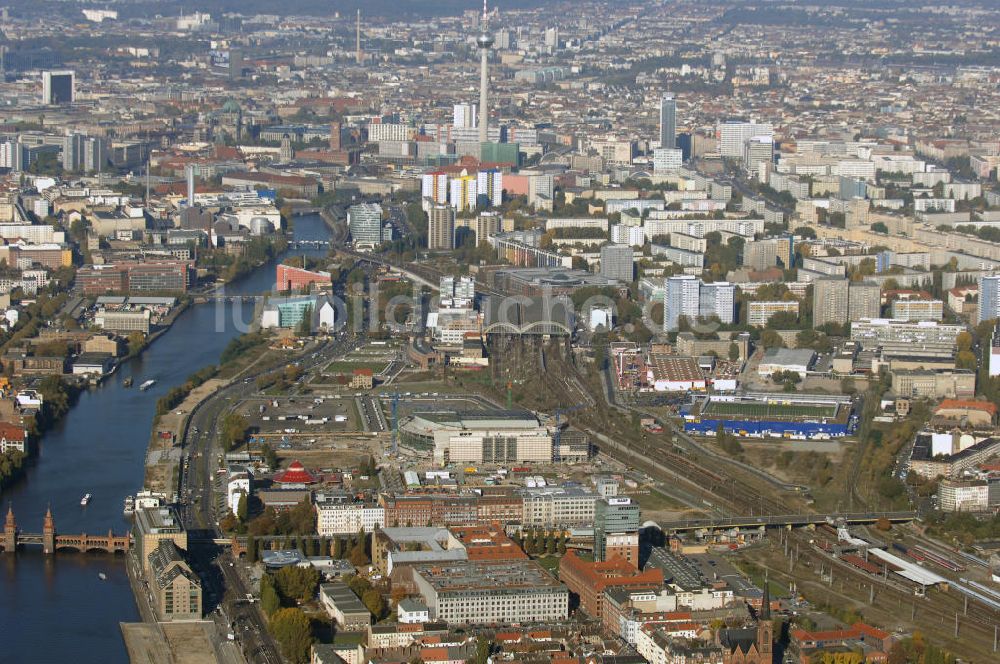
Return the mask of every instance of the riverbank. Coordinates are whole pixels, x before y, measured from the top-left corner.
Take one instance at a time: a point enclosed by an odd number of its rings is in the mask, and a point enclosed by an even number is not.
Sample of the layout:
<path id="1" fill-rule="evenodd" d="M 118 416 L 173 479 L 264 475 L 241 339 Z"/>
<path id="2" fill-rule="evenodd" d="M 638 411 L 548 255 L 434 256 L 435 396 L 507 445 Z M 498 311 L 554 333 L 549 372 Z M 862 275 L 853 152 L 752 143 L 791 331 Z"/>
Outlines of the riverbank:
<path id="1" fill-rule="evenodd" d="M 121 363 L 114 379 L 81 393 L 77 404 L 39 440 L 39 453 L 26 470 L 26 477 L 4 490 L 3 500 L 12 504 L 19 526 L 40 530 L 47 508 L 51 507 L 59 533 L 125 531 L 131 526 L 123 514 L 123 498 L 136 492 L 145 472 L 146 454 L 158 400 L 189 377 L 194 368 L 218 364 L 222 355 L 253 319 L 253 305 L 240 301 L 214 301 L 212 306 L 190 306 L 178 314 L 172 326 L 139 356 Z M 18 637 L 5 643 L 5 657 L 12 661 L 72 661 L 78 664 L 126 664 L 129 660 L 120 623 L 142 621 L 122 556 L 103 554 L 41 556 L 30 550 L 8 558 L 0 570 L 0 595 L 9 600 L 0 604 L 0 623 L 18 626 Z M 229 284 L 227 291 L 234 295 L 254 295 L 271 290 L 274 282 L 274 265 L 285 256 L 276 256 L 250 274 Z M 329 240 L 330 233 L 321 217 L 296 217 L 295 240 Z M 145 392 L 121 385 L 128 378 L 137 386 L 150 379 L 157 382 Z M 51 638 L 52 624 L 75 636 L 71 640 Z M 210 419 L 199 408 L 197 426 L 210 431 Z M 325 256 L 326 246 L 295 252 Z M 89 506 L 80 506 L 80 497 L 86 493 L 94 494 Z"/>

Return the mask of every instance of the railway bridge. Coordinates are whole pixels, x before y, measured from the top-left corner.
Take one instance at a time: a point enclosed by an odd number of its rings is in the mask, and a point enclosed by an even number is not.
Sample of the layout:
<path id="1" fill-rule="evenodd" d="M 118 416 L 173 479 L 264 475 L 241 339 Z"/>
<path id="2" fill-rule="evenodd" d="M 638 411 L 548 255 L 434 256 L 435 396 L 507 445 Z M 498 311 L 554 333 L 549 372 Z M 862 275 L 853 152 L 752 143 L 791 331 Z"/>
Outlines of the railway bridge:
<path id="1" fill-rule="evenodd" d="M 895 523 L 913 521 L 917 516 L 915 512 L 883 512 L 771 515 L 744 516 L 712 519 L 697 519 L 667 522 L 656 524 L 665 532 L 675 532 L 701 530 L 727 530 L 733 528 L 760 528 L 805 527 L 824 524 L 839 525 L 871 524 L 883 519 Z"/>
<path id="2" fill-rule="evenodd" d="M 3 537 L 0 541 L 0 547 L 6 553 L 15 553 L 19 547 L 29 545 L 40 546 L 44 554 L 51 555 L 59 551 L 73 551 L 83 553 L 90 551 L 102 551 L 110 553 L 127 552 L 131 545 L 131 536 L 127 533 L 123 535 L 116 535 L 109 529 L 107 535 L 69 534 L 57 534 L 51 508 L 47 510 L 41 533 L 27 533 L 19 530 L 12 507 L 9 507 L 4 526 Z"/>

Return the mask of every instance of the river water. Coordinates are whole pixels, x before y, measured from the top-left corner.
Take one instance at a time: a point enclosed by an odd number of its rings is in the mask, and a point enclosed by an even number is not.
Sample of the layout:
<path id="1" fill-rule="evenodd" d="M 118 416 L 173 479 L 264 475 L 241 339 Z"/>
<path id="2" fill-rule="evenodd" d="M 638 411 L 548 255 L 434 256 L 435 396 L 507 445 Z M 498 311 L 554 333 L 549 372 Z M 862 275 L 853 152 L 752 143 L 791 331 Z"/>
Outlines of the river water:
<path id="1" fill-rule="evenodd" d="M 64 419 L 39 441 L 37 457 L 27 470 L 26 477 L 0 495 L 0 520 L 11 503 L 21 531 L 41 533 L 45 510 L 51 505 L 57 532 L 103 534 L 110 528 L 119 534 L 131 526 L 123 515 L 123 498 L 141 488 L 144 460 L 157 400 L 201 367 L 217 363 L 224 348 L 252 319 L 254 304 L 225 302 L 192 306 L 178 317 L 171 329 L 157 340 L 139 357 L 124 363 L 112 378 L 99 387 L 86 391 Z M 0 558 L 0 662 L 62 662 L 115 664 L 129 661 L 118 624 L 140 619 L 121 556 L 66 553 L 49 558 L 35 547 Z M 226 287 L 229 294 L 256 294 L 272 290 L 278 258 Z M 331 232 L 318 215 L 295 218 L 294 233 L 295 240 L 328 240 Z M 326 247 L 296 250 L 294 254 L 325 255 Z M 158 382 L 142 393 L 137 385 L 152 378 Z M 94 495 L 89 505 L 83 508 L 79 501 L 86 492 Z M 133 376 L 134 387 L 123 388 L 122 379 Z M 103 582 L 98 576 L 102 571 L 108 578 Z"/>

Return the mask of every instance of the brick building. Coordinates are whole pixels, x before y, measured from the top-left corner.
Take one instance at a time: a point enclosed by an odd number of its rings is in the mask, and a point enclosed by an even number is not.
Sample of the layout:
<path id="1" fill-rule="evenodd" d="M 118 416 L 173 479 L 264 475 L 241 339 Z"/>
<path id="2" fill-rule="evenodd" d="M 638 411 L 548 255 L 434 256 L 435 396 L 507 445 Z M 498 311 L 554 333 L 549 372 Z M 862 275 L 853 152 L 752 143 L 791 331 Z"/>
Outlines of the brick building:
<path id="1" fill-rule="evenodd" d="M 569 550 L 560 562 L 559 576 L 573 594 L 579 596 L 579 608 L 595 619 L 600 620 L 602 615 L 604 590 L 613 587 L 654 587 L 663 585 L 663 575 L 661 570 L 653 568 L 639 573 L 633 565 L 618 556 L 602 563 L 585 561 L 578 557 L 574 551 Z"/>

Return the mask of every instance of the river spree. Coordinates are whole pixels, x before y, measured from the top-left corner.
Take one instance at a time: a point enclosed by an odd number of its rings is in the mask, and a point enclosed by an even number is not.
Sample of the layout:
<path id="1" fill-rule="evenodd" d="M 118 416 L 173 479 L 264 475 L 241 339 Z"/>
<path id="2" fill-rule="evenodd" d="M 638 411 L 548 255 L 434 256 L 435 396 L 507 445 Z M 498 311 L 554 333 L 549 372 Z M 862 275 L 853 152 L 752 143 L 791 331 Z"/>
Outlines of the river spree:
<path id="1" fill-rule="evenodd" d="M 39 453 L 22 480 L 2 494 L 2 514 L 11 503 L 21 531 L 41 532 L 45 510 L 51 505 L 57 532 L 103 534 L 111 527 L 117 534 L 131 527 L 123 515 L 123 498 L 141 488 L 144 459 L 157 399 L 201 367 L 217 363 L 225 346 L 251 322 L 253 303 L 223 302 L 192 306 L 140 356 L 123 364 L 112 378 L 99 387 L 85 392 L 68 414 L 38 445 Z M 64 662 L 114 664 L 128 662 L 118 623 L 139 619 L 121 555 L 67 553 L 49 558 L 33 547 L 16 555 L 0 557 L 0 624 L 4 625 L 0 662 Z M 273 289 L 276 259 L 226 287 L 227 294 L 257 294 Z M 295 219 L 295 240 L 329 240 L 330 231 L 318 215 Z M 295 255 L 325 254 L 326 247 L 294 251 Z M 158 382 L 144 393 L 137 386 L 150 378 Z M 82 507 L 79 499 L 88 492 L 94 495 L 88 506 Z M 125 389 L 121 382 L 131 376 L 135 387 Z M 103 582 L 98 575 L 102 572 L 108 577 Z"/>

